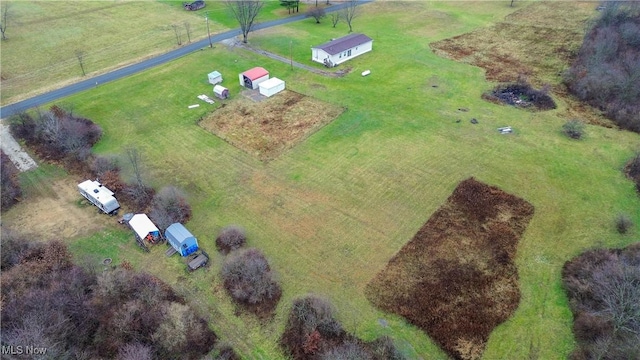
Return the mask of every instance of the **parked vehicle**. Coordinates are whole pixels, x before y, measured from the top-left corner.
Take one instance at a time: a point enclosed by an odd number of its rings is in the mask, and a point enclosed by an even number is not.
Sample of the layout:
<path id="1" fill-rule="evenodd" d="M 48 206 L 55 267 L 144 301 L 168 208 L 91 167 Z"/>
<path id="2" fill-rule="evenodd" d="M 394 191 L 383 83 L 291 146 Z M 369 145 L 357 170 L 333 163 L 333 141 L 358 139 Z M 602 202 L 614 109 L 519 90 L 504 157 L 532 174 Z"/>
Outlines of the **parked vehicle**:
<path id="1" fill-rule="evenodd" d="M 114 195 L 114 193 L 97 181 L 87 180 L 77 185 L 78 189 L 83 196 L 103 212 L 110 215 L 116 215 L 120 206 Z"/>

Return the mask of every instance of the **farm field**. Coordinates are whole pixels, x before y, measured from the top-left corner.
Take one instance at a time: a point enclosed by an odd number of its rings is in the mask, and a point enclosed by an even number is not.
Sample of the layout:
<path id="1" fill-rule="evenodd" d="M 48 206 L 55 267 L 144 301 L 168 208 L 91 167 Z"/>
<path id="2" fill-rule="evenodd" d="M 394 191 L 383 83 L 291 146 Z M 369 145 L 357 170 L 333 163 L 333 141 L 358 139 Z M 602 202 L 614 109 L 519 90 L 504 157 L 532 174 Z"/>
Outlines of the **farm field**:
<path id="1" fill-rule="evenodd" d="M 6 33 L 8 40 L 2 42 L 1 99 L 2 105 L 15 102 L 125 65 L 178 48 L 178 37 L 182 45 L 206 38 L 207 32 L 205 12 L 210 16 L 209 28 L 212 35 L 238 26 L 228 13 L 222 1 L 210 1 L 205 9 L 193 12 L 183 10 L 181 1 L 88 1 L 79 6 L 77 1 L 10 1 L 10 15 Z M 272 20 L 287 13 L 277 2 L 268 2 L 258 21 Z M 81 50 L 83 65 L 87 76 L 83 75 L 76 52 Z M 178 35 L 173 29 L 175 24 Z"/>
<path id="2" fill-rule="evenodd" d="M 78 113 L 100 124 L 105 134 L 94 150 L 101 155 L 119 154 L 125 146 L 136 146 L 143 154 L 147 180 L 157 188 L 171 183 L 184 189 L 193 208 L 193 218 L 187 225 L 207 252 L 215 254 L 215 236 L 225 225 L 238 224 L 248 230 L 248 245 L 263 250 L 280 279 L 284 291 L 273 321 L 266 323 L 246 314 L 236 315 L 234 305 L 224 291 L 219 275 L 222 255 L 214 255 L 210 269 L 187 274 L 179 258 L 165 258 L 162 247 L 143 254 L 114 221 L 95 234 L 77 234 L 67 240 L 78 257 L 113 258 L 162 277 L 192 299 L 220 337 L 246 358 L 282 359 L 278 343 L 292 299 L 310 292 L 329 297 L 346 329 L 367 340 L 389 334 L 407 358 L 442 359 L 447 357 L 427 335 L 400 317 L 379 310 L 366 299 L 365 286 L 414 235 L 464 179 L 472 177 L 531 203 L 536 211 L 518 244 L 516 259 L 521 297 L 515 314 L 491 333 L 483 358 L 491 359 L 519 358 L 565 359 L 574 346 L 569 307 L 561 286 L 560 271 L 563 263 L 591 246 L 621 247 L 639 239 L 640 199 L 620 170 L 640 146 L 638 134 L 587 125 L 584 141 L 569 140 L 559 131 L 566 118 L 567 102 L 557 96 L 558 110 L 534 113 L 486 102 L 479 95 L 496 85 L 486 80 L 483 69 L 441 57 L 432 52 L 430 43 L 489 26 L 532 4 L 518 1 L 513 9 L 505 2 L 381 2 L 363 6 L 361 16 L 354 21 L 354 30 L 374 38 L 373 51 L 342 65 L 353 70 L 343 78 L 322 77 L 238 48 L 217 47 L 211 51 L 194 53 L 171 63 L 63 100 Z M 222 72 L 234 102 L 241 90 L 235 74 L 259 65 L 287 82 L 287 89 L 345 109 L 339 117 L 266 164 L 198 126 L 199 120 L 220 106 L 203 103 L 195 96 L 212 91 L 205 75 L 214 69 Z M 249 41 L 254 45 L 310 65 L 310 47 L 347 33 L 345 23 L 333 28 L 327 18 L 317 25 L 310 20 L 251 34 Z M 3 215 L 3 224 L 12 225 L 44 194 L 37 194 Z M 614 219 L 620 213 L 630 213 L 636 227 L 625 237 L 615 232 Z M 74 184 L 81 180 L 51 170 L 29 178 L 31 182 L 66 179 Z M 500 135 L 496 127 L 513 126 L 514 134 Z M 368 77 L 359 76 L 363 70 L 372 70 Z M 565 3 L 568 14 L 573 3 Z"/>

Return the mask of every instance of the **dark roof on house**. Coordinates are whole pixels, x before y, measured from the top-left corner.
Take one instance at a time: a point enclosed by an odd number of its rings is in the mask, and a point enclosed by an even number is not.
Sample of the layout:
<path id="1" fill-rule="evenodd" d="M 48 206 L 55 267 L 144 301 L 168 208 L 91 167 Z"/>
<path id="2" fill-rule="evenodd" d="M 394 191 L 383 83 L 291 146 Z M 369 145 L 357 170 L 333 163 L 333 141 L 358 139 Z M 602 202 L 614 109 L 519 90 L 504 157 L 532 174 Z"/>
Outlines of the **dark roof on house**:
<path id="1" fill-rule="evenodd" d="M 334 55 L 346 50 L 350 49 L 357 46 L 373 40 L 367 36 L 363 34 L 354 33 L 328 42 L 314 47 L 313 48 L 324 50 L 326 52 L 331 55 Z"/>

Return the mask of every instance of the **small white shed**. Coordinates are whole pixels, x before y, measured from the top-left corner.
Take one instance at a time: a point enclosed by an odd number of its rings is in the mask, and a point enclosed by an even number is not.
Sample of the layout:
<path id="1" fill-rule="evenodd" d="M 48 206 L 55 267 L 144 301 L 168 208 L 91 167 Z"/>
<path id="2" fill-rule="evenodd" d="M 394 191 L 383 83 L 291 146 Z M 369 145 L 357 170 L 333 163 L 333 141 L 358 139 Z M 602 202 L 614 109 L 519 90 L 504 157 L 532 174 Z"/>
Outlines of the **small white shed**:
<path id="1" fill-rule="evenodd" d="M 214 85 L 222 82 L 223 81 L 222 76 L 218 71 L 214 71 L 208 74 L 208 80 L 210 84 Z"/>
<path id="2" fill-rule="evenodd" d="M 213 91 L 216 97 L 217 97 L 220 99 L 227 99 L 229 96 L 229 91 L 227 88 L 220 85 L 215 85 L 213 89 Z"/>
<path id="3" fill-rule="evenodd" d="M 284 90 L 285 88 L 285 82 L 278 78 L 274 77 L 270 79 L 260 83 L 259 86 L 259 93 L 265 96 L 270 97 Z"/>

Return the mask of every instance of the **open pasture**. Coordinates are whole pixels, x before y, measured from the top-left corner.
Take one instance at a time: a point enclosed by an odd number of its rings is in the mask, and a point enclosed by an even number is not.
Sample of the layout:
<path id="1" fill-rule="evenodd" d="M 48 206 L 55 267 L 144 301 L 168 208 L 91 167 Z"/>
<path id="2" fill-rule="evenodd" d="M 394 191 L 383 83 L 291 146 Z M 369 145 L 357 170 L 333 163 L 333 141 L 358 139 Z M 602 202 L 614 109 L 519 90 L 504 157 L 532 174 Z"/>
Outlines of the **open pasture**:
<path id="1" fill-rule="evenodd" d="M 491 332 L 484 354 L 486 359 L 521 358 L 565 359 L 573 347 L 570 312 L 561 285 L 560 270 L 565 261 L 594 245 L 621 247 L 637 239 L 638 225 L 629 237 L 617 234 L 612 221 L 619 212 L 631 213 L 635 224 L 640 224 L 640 200 L 620 169 L 638 148 L 638 134 L 588 125 L 584 141 L 573 141 L 560 134 L 566 103 L 559 97 L 559 109 L 537 114 L 485 102 L 479 96 L 494 84 L 487 82 L 483 69 L 436 56 L 428 44 L 493 24 L 528 3 L 510 9 L 507 2 L 392 2 L 364 5 L 362 15 L 354 21 L 354 30 L 374 38 L 373 51 L 347 63 L 354 71 L 342 78 L 327 78 L 237 48 L 198 52 L 161 67 L 108 84 L 64 100 L 103 128 L 105 134 L 94 150 L 100 154 L 118 154 L 126 145 L 135 145 L 143 154 L 148 182 L 157 187 L 170 184 L 184 188 L 193 209 L 193 219 L 186 225 L 210 254 L 215 252 L 215 238 L 221 227 L 238 223 L 248 231 L 248 245 L 262 249 L 283 285 L 283 294 L 272 322 L 265 322 L 246 314 L 237 315 L 218 274 L 223 258 L 214 256 L 210 270 L 186 275 L 177 258 L 166 259 L 160 251 L 140 255 L 134 246 L 93 247 L 94 237 L 75 237 L 77 255 L 98 252 L 100 256 L 129 261 L 137 268 L 150 271 L 178 287 L 209 318 L 216 333 L 247 358 L 281 359 L 278 343 L 292 299 L 310 292 L 326 295 L 335 305 L 344 327 L 367 341 L 388 334 L 408 358 L 443 359 L 447 357 L 427 335 L 398 316 L 377 310 L 365 297 L 365 287 L 443 203 L 461 180 L 472 177 L 530 202 L 537 209 L 518 245 L 515 261 L 520 281 L 521 302 L 512 317 Z M 275 160 L 265 163 L 217 138 L 196 123 L 219 106 L 206 104 L 187 110 L 199 94 L 212 91 L 205 75 L 215 69 L 222 73 L 233 97 L 241 90 L 234 75 L 260 65 L 287 82 L 287 88 L 346 109 L 339 117 Z M 344 23 L 333 29 L 326 19 L 319 25 L 307 20 L 249 36 L 252 44 L 287 57 L 291 46 L 294 60 L 311 64 L 309 47 L 348 33 Z M 3 223 L 10 224 L 13 215 L 25 202 L 3 216 Z M 513 126 L 514 134 L 500 135 L 496 127 Z M 370 77 L 359 75 L 370 68 Z"/>
<path id="2" fill-rule="evenodd" d="M 9 1 L 9 19 L 6 32 L 7 40 L 2 42 L 1 60 L 2 104 L 10 103 L 83 79 L 83 73 L 76 53 L 81 51 L 84 69 L 87 77 L 133 63 L 141 59 L 169 51 L 179 46 L 172 24 L 176 26 L 182 44 L 189 43 L 185 23 L 189 25 L 191 41 L 208 36 L 203 12 L 190 12 L 155 1 Z M 212 33 L 221 32 L 226 27 L 212 20 L 209 27 Z"/>

